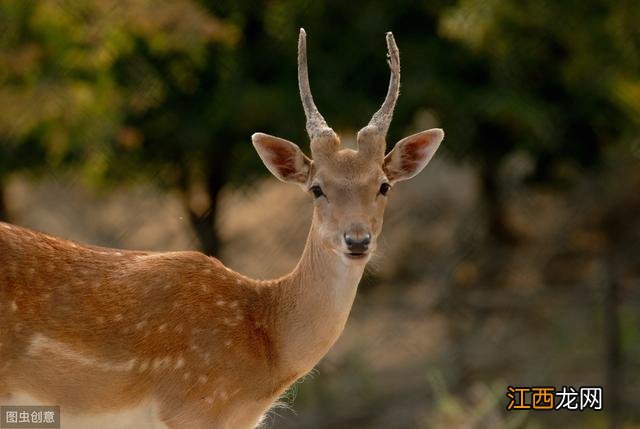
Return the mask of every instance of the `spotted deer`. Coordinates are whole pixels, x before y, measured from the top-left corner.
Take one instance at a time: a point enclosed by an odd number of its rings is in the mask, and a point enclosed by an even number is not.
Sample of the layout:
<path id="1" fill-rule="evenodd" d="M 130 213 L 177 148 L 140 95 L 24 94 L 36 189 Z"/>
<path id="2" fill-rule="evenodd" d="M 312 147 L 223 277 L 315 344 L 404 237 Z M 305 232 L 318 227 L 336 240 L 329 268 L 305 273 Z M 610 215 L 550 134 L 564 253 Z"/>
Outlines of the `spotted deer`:
<path id="1" fill-rule="evenodd" d="M 294 143 L 259 132 L 252 136 L 253 145 L 269 171 L 281 181 L 298 184 L 315 199 L 311 226 L 301 258 L 291 273 L 275 280 L 255 280 L 228 269 L 219 260 L 194 251 L 163 253 L 119 250 L 83 245 L 0 222 L 0 394 L 23 391 L 48 404 L 60 404 L 64 413 L 96 413 L 123 409 L 147 401 L 155 403 L 159 419 L 170 428 L 253 428 L 288 386 L 311 370 L 328 351 L 344 329 L 364 268 L 376 247 L 388 195 L 394 184 L 419 174 L 433 156 L 444 136 L 442 129 L 427 130 L 401 139 L 385 157 L 386 136 L 399 92 L 400 72 L 399 52 L 391 32 L 386 35 L 391 78 L 385 102 L 357 136 L 357 150 L 341 148 L 339 137 L 327 124 L 314 103 L 309 84 L 305 32 L 301 28 L 298 45 L 298 78 L 312 158 L 307 157 Z"/>

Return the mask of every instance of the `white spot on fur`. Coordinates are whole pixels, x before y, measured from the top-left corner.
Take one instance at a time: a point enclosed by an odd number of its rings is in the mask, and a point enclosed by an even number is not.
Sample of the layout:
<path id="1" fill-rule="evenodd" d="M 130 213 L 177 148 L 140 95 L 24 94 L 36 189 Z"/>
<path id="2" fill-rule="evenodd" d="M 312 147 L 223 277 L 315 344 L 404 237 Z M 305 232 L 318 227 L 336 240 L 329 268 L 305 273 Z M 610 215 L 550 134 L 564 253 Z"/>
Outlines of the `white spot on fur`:
<path id="1" fill-rule="evenodd" d="M 132 371 L 135 367 L 137 359 L 133 358 L 129 360 L 127 364 L 127 369 L 128 371 Z"/>
<path id="2" fill-rule="evenodd" d="M 119 313 L 115 315 L 114 320 L 117 321 L 122 321 L 123 319 L 123 315 Z"/>
<path id="3" fill-rule="evenodd" d="M 231 340 L 227 340 L 226 342 L 225 340 L 225 347 L 228 348 L 231 346 L 232 342 Z"/>
<path id="4" fill-rule="evenodd" d="M 214 401 L 212 397 L 208 396 L 205 399 L 205 401 L 206 403 L 212 405 Z"/>
<path id="5" fill-rule="evenodd" d="M 216 305 L 220 306 L 224 306 L 226 303 L 226 301 L 222 300 L 220 300 L 216 302 Z"/>
<path id="6" fill-rule="evenodd" d="M 231 303 L 230 301 L 229 307 L 232 308 L 236 308 L 238 305 L 238 301 L 232 301 Z"/>
<path id="7" fill-rule="evenodd" d="M 158 327 L 158 331 L 160 332 L 164 332 L 166 329 L 167 325 L 168 324 L 164 323 L 162 324 Z"/>
<path id="8" fill-rule="evenodd" d="M 189 372 L 185 372 L 183 375 L 183 378 L 185 381 L 189 379 L 190 378 L 190 374 Z"/>
<path id="9" fill-rule="evenodd" d="M 16 312 L 18 309 L 18 307 L 14 299 L 11 303 L 11 307 L 13 312 Z"/>
<path id="10" fill-rule="evenodd" d="M 181 356 L 176 359 L 175 367 L 173 367 L 177 370 L 181 368 L 185 365 L 185 361 L 183 357 Z"/>
<path id="11" fill-rule="evenodd" d="M 87 355 L 77 351 L 67 344 L 40 334 L 35 334 L 31 340 L 27 349 L 27 355 L 35 357 L 43 358 L 43 354 L 49 354 L 72 362 L 78 364 L 104 371 L 130 371 L 135 367 L 136 359 L 133 358 L 125 362 L 114 363 L 102 360 L 94 356 Z"/>
<path id="12" fill-rule="evenodd" d="M 181 323 L 177 325 L 176 324 L 175 329 L 174 327 L 175 332 L 181 333 L 183 330 L 183 326 Z"/>
<path id="13" fill-rule="evenodd" d="M 148 321 L 144 320 L 139 322 L 136 324 L 136 330 L 140 330 L 148 323 L 146 322 Z"/>
<path id="14" fill-rule="evenodd" d="M 153 364 L 153 369 L 155 370 L 159 369 L 162 362 L 161 358 L 155 358 Z"/>

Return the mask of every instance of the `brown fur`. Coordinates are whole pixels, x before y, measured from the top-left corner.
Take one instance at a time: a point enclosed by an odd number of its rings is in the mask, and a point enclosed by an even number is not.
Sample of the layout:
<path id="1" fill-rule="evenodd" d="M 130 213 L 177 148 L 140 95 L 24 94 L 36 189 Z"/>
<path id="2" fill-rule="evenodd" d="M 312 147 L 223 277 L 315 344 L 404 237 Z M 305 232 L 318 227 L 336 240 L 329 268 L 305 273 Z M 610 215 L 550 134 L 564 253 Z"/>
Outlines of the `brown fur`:
<path id="1" fill-rule="evenodd" d="M 25 391 L 46 402 L 58 404 L 71 411 L 96 412 L 133 405 L 148 397 L 158 400 L 168 422 L 184 414 L 206 414 L 209 423 L 223 418 L 231 401 L 264 403 L 256 418 L 283 392 L 282 380 L 291 376 L 279 376 L 277 347 L 274 333 L 273 288 L 230 271 L 217 260 L 195 252 L 152 253 L 123 251 L 85 246 L 6 224 L 0 223 L 0 353 L 0 391 Z M 208 404 L 204 413 L 196 404 Z M 64 347 L 61 352 L 50 345 Z"/>

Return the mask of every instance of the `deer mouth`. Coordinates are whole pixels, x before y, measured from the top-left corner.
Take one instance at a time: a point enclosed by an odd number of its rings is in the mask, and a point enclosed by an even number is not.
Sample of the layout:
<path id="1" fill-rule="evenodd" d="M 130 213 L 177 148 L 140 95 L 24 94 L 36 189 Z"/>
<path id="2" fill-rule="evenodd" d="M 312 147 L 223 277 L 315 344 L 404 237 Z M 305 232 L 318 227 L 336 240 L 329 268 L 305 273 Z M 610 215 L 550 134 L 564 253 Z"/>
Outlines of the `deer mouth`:
<path id="1" fill-rule="evenodd" d="M 345 254 L 349 259 L 353 259 L 356 260 L 365 258 L 368 254 L 367 252 L 351 252 L 349 253 L 345 253 Z"/>

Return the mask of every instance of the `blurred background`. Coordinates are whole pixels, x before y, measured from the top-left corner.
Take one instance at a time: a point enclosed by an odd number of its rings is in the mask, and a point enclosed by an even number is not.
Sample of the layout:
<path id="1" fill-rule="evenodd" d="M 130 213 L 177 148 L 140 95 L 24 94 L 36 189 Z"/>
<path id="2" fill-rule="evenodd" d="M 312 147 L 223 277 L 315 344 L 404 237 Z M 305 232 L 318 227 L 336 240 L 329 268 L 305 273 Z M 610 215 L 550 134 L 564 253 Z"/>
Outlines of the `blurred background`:
<path id="1" fill-rule="evenodd" d="M 444 145 L 424 173 L 392 190 L 381 248 L 362 282 L 350 321 L 336 346 L 305 381 L 293 387 L 267 421 L 268 428 L 640 428 L 640 2 L 632 0 L 457 0 L 356 2 L 296 0 L 267 1 L 129 0 L 3 0 L 0 4 L 0 219 L 67 238 L 104 246 L 161 250 L 201 249 L 242 273 L 265 278 L 283 275 L 294 266 L 303 246 L 311 214 L 310 196 L 268 177 L 249 141 L 256 130 L 290 139 L 308 150 L 297 89 L 296 56 L 298 27 L 307 29 L 311 84 L 318 108 L 347 144 L 384 99 L 388 80 L 384 31 L 393 30 L 402 58 L 402 92 L 388 139 L 389 145 L 412 132 L 437 126 L 446 130 Z M 508 386 L 603 386 L 604 411 L 506 411 Z"/>

